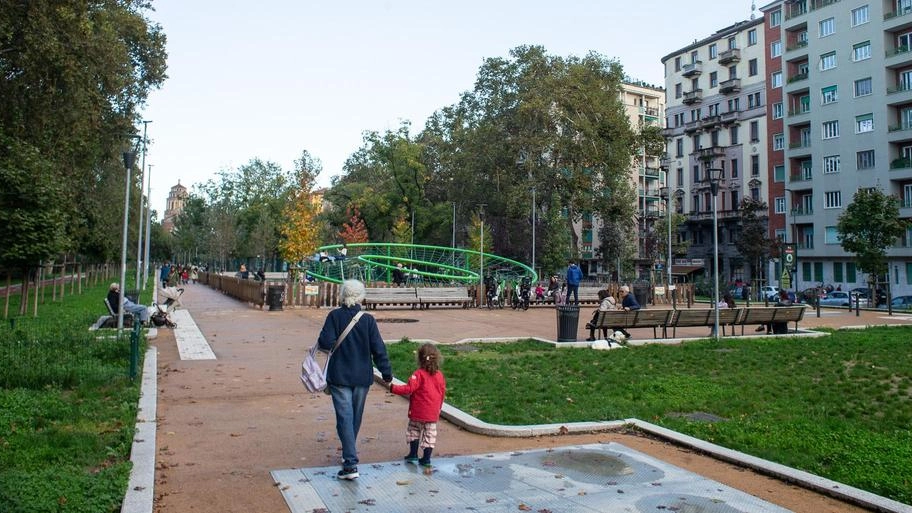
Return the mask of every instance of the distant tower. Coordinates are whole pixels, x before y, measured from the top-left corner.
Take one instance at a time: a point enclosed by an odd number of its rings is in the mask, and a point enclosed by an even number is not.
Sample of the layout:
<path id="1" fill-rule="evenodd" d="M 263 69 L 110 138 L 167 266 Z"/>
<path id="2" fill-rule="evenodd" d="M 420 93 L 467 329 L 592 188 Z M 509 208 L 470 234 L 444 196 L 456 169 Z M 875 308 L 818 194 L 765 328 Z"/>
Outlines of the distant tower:
<path id="1" fill-rule="evenodd" d="M 751 11 L 750 20 L 754 20 L 756 16 L 756 5 L 755 1 L 752 1 L 751 7 Z"/>
<path id="2" fill-rule="evenodd" d="M 174 224 L 176 219 L 182 212 L 185 202 L 189 195 L 187 188 L 181 185 L 179 180 L 177 185 L 171 188 L 168 196 L 162 224 L 163 229 L 168 233 L 172 233 L 175 226 Z"/>

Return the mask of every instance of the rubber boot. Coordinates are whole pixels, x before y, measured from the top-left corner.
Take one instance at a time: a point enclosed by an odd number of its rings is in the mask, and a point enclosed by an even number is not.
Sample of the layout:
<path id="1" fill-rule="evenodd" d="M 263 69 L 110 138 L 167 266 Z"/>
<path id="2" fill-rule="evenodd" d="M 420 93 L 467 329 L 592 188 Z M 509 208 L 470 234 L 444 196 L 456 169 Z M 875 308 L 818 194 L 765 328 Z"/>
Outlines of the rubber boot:
<path id="1" fill-rule="evenodd" d="M 426 467 L 432 466 L 430 460 L 433 449 L 429 447 L 425 447 L 423 451 L 423 455 L 421 459 L 418 460 L 419 465 Z"/>
<path id="2" fill-rule="evenodd" d="M 405 463 L 417 464 L 419 460 L 418 459 L 418 454 L 419 440 L 414 440 L 409 442 L 409 453 L 404 457 Z"/>

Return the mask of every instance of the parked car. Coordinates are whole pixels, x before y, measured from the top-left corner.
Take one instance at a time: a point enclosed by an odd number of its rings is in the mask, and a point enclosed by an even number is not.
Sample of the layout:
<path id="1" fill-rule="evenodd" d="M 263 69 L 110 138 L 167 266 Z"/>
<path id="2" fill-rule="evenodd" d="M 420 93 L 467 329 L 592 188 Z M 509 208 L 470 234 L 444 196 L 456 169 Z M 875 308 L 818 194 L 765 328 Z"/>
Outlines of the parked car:
<path id="1" fill-rule="evenodd" d="M 870 288 L 866 287 L 859 287 L 851 290 L 850 292 L 857 294 L 860 299 L 865 302 L 873 297 Z M 886 305 L 886 292 L 880 289 L 877 289 L 877 305 Z"/>
<path id="2" fill-rule="evenodd" d="M 812 306 L 816 306 L 818 300 L 822 300 L 827 297 L 827 293 L 823 287 L 812 287 L 801 291 L 798 295 L 798 301 Z"/>
<path id="3" fill-rule="evenodd" d="M 765 286 L 760 289 L 760 297 L 765 298 L 769 301 L 777 301 L 780 289 L 779 287 L 771 286 Z"/>
<path id="4" fill-rule="evenodd" d="M 912 296 L 899 296 L 892 299 L 891 303 L 893 309 L 912 309 Z"/>
<path id="5" fill-rule="evenodd" d="M 821 306 L 850 306 L 851 298 L 850 293 L 842 291 L 834 291 L 826 293 L 826 297 L 820 299 Z"/>

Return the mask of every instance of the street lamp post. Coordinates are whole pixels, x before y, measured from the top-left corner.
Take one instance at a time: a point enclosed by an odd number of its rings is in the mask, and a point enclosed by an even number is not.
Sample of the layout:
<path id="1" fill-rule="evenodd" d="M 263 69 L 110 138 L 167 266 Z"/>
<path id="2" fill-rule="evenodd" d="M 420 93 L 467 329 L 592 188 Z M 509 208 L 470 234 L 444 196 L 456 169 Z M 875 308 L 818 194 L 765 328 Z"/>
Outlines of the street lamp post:
<path id="1" fill-rule="evenodd" d="M 714 326 L 713 335 L 717 340 L 719 337 L 719 269 L 718 246 L 718 226 L 717 203 L 717 197 L 719 189 L 719 184 L 722 176 L 723 170 L 719 168 L 708 168 L 707 171 L 709 177 L 713 207 L 713 251 L 714 297 Z"/>
<path id="2" fill-rule="evenodd" d="M 672 258 L 671 217 L 672 213 L 671 208 L 671 192 L 669 187 L 665 186 L 659 188 L 660 196 L 665 204 L 665 214 L 666 212 L 668 234 L 667 241 L 667 258 L 666 263 L 667 273 L 666 292 L 672 303 L 673 308 L 676 308 L 671 288 L 672 284 Z"/>
<path id="3" fill-rule="evenodd" d="M 143 178 L 143 173 L 145 173 L 145 162 L 147 142 L 147 126 L 152 121 L 142 121 L 144 126 L 142 140 L 142 154 L 141 167 L 138 176 L 138 180 L 140 185 L 139 210 L 137 217 L 138 224 L 137 241 L 135 286 L 138 290 L 140 287 L 141 263 L 143 260 L 143 253 L 142 249 L 143 239 L 143 225 L 145 217 L 143 214 L 143 196 L 142 192 Z"/>
<path id="4" fill-rule="evenodd" d="M 144 270 L 143 279 L 143 284 L 142 289 L 145 290 L 149 274 L 149 268 L 151 233 L 151 177 L 153 164 L 149 164 L 147 173 L 146 212 L 145 248 L 143 260 L 143 266 Z"/>
<path id="5" fill-rule="evenodd" d="M 132 150 L 123 152 L 122 157 L 126 172 L 125 183 L 125 192 L 122 241 L 120 284 L 120 290 L 117 320 L 118 336 L 122 334 L 123 327 L 124 299 L 126 291 L 125 285 L 127 258 L 127 248 L 129 213 L 129 205 L 131 178 L 131 170 L 135 163 L 136 153 L 135 149 L 130 149 Z"/>
<path id="6" fill-rule="evenodd" d="M 484 286 L 484 275 L 483 271 L 484 267 L 484 209 L 486 204 L 482 203 L 480 206 L 480 218 L 481 222 L 480 237 L 480 257 L 479 280 L 479 305 L 483 305 L 485 295 Z"/>

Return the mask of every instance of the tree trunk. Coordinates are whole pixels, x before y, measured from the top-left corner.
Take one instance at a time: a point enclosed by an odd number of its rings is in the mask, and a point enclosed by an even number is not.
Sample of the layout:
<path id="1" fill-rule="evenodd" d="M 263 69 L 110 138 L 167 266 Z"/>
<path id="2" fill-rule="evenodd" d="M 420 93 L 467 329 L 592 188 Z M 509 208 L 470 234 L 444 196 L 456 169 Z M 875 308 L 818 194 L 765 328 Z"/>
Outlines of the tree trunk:
<path id="1" fill-rule="evenodd" d="M 20 290 L 20 302 L 18 315 L 23 316 L 27 313 L 27 306 L 29 290 L 29 276 L 27 268 L 22 268 L 22 280 Z"/>
<path id="2" fill-rule="evenodd" d="M 38 316 L 38 299 L 40 283 L 40 267 L 35 270 L 34 274 L 35 286 L 33 301 L 33 315 L 36 319 Z"/>
<path id="3" fill-rule="evenodd" d="M 11 272 L 7 271 L 7 276 L 5 292 L 5 301 L 3 318 L 6 319 L 8 318 L 9 302 L 11 283 Z"/>

